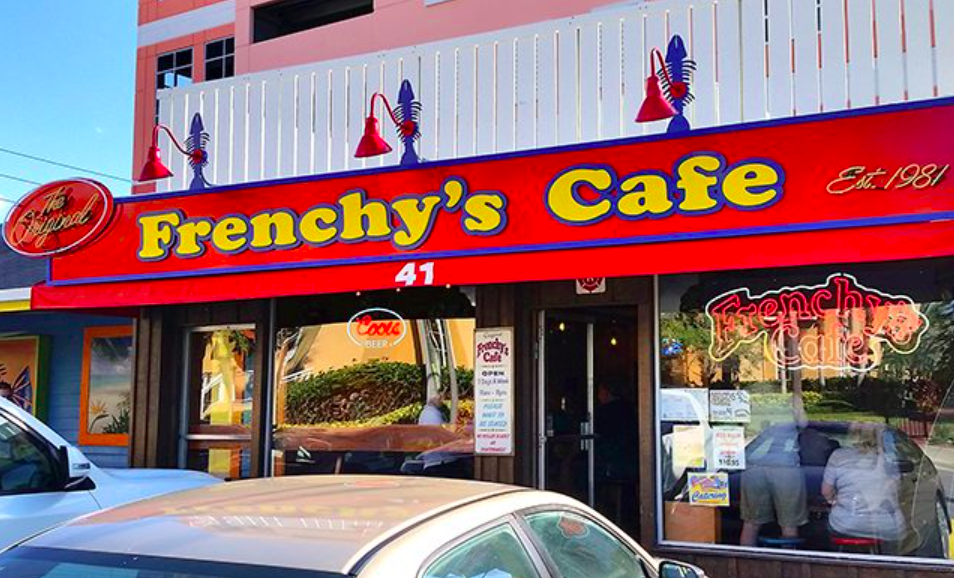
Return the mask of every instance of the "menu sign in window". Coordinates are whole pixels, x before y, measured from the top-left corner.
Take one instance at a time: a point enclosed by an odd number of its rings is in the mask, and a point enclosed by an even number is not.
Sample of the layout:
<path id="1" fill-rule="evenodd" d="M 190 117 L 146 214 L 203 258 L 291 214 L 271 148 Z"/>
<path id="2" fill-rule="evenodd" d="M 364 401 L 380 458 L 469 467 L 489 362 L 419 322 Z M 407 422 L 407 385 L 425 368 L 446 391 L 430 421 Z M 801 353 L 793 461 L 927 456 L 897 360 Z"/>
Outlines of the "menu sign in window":
<path id="1" fill-rule="evenodd" d="M 475 404 L 475 453 L 479 455 L 513 455 L 513 328 L 476 329 L 475 336 L 475 361 L 474 382 Z"/>

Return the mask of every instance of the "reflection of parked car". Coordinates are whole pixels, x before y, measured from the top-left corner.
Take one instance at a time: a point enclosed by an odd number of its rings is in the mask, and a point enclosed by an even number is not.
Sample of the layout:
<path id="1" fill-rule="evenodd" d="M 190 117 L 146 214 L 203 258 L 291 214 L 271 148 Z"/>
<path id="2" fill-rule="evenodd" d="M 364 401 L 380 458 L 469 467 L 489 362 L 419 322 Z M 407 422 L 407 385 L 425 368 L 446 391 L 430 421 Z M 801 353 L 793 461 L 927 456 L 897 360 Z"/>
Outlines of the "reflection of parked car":
<path id="1" fill-rule="evenodd" d="M 656 560 L 596 512 L 566 496 L 511 486 L 464 481 L 403 477 L 359 476 L 314 476 L 242 481 L 150 500 L 99 513 L 40 535 L 0 555 L 0 574 L 5 578 L 33 578 L 44 576 L 150 578 L 234 578 L 258 576 L 337 578 L 477 578 L 549 578 L 583 576 L 590 578 L 703 578 L 702 570 L 682 564 Z"/>
<path id="2" fill-rule="evenodd" d="M 474 471 L 474 442 L 472 438 L 464 438 L 421 453 L 405 460 L 401 467 L 401 474 L 435 477 L 466 479 L 472 479 Z"/>
<path id="3" fill-rule="evenodd" d="M 886 467 L 900 476 L 898 501 L 905 517 L 911 525 L 898 546 L 898 553 L 925 557 L 946 558 L 951 531 L 946 496 L 935 465 L 907 435 L 895 428 L 888 426 L 871 424 L 879 428 Z M 825 519 L 829 508 L 821 493 L 822 480 L 828 460 L 832 453 L 847 442 L 851 424 L 847 422 L 810 422 L 800 431 L 798 440 L 801 468 L 805 475 L 809 509 L 816 519 Z M 790 426 L 777 425 L 766 429 L 746 446 L 747 463 L 756 462 L 767 453 L 778 449 L 778 444 L 786 443 Z M 731 502 L 738 505 L 741 472 L 731 472 L 730 487 L 733 493 Z"/>
<path id="4" fill-rule="evenodd" d="M 215 484 L 220 481 L 204 473 L 178 470 L 103 470 L 96 467 L 77 449 L 33 416 L 7 401 L 0 398 L 0 549 L 47 527 L 99 509 L 170 492 Z"/>

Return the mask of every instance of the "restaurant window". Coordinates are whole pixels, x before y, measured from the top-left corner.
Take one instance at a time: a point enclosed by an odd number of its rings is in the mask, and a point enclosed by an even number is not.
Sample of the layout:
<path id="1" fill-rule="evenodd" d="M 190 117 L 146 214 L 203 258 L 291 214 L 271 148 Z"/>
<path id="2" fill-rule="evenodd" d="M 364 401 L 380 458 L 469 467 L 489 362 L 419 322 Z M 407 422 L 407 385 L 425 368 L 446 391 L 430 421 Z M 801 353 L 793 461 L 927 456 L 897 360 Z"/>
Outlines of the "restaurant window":
<path id="1" fill-rule="evenodd" d="M 158 56 L 157 69 L 156 86 L 157 90 L 188 85 L 192 83 L 193 73 L 193 55 L 191 47 L 181 50 L 165 53 Z"/>
<path id="2" fill-rule="evenodd" d="M 250 461 L 252 413 L 254 386 L 254 367 L 256 352 L 256 336 L 253 326 L 236 325 L 194 329 L 188 333 L 189 360 L 186 393 L 186 409 L 188 417 L 182 439 L 185 466 L 189 469 L 204 471 L 222 478 L 231 479 L 246 478 L 252 475 Z"/>
<path id="3" fill-rule="evenodd" d="M 205 45 L 205 80 L 210 81 L 234 76 L 234 38 L 230 37 L 210 42 Z"/>
<path id="4" fill-rule="evenodd" d="M 252 12 L 253 30 L 253 42 L 259 42 L 327 25 L 372 13 L 374 9 L 374 0 L 280 0 L 253 8 Z"/>
<path id="5" fill-rule="evenodd" d="M 416 290 L 410 294 L 370 294 L 364 297 L 330 296 L 284 304 L 278 318 L 286 318 L 276 337 L 271 473 L 277 475 L 363 473 L 473 478 L 473 346 L 475 322 L 471 302 L 456 289 Z"/>
<path id="6" fill-rule="evenodd" d="M 954 491 L 954 261 L 926 260 L 916 262 L 673 276 L 660 278 L 660 336 L 659 445 L 663 539 L 672 542 L 914 558 L 948 559 L 950 554 Z"/>

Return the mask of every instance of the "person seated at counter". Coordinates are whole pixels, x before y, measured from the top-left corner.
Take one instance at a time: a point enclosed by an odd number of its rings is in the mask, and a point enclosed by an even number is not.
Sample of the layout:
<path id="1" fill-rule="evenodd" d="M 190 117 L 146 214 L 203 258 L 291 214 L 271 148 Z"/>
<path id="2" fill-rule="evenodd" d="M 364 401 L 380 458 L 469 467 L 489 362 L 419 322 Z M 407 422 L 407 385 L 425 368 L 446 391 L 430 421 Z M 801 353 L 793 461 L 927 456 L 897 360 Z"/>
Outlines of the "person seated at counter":
<path id="1" fill-rule="evenodd" d="M 854 423 L 849 430 L 849 444 L 833 452 L 824 471 L 821 493 L 831 506 L 828 522 L 832 537 L 833 545 L 837 546 L 842 538 L 872 540 L 871 547 L 877 547 L 880 543 L 901 540 L 905 533 L 905 519 L 900 507 L 898 496 L 900 473 L 886 458 L 881 443 L 883 428 L 876 424 Z"/>

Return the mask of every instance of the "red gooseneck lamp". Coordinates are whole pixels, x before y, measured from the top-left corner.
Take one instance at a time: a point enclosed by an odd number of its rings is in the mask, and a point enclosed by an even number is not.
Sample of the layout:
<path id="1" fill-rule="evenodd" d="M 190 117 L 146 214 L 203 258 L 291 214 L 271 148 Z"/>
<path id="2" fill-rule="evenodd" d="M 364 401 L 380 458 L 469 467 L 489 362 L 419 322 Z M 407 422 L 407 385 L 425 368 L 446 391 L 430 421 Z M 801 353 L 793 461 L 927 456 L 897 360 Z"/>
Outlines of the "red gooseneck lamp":
<path id="1" fill-rule="evenodd" d="M 657 60 L 669 87 L 672 97 L 678 99 L 685 95 L 688 88 L 683 82 L 672 82 L 662 54 L 658 49 L 653 48 L 650 54 L 651 68 L 651 76 L 646 79 L 646 96 L 636 118 L 636 122 L 651 122 L 674 117 L 677 113 L 671 102 L 663 95 L 658 76 L 656 66 Z"/>
<path id="2" fill-rule="evenodd" d="M 149 182 L 159 180 L 173 176 L 172 171 L 161 161 L 161 152 L 158 146 L 158 138 L 160 130 L 165 131 L 177 149 L 183 154 L 189 157 L 193 165 L 203 164 L 206 153 L 202 148 L 196 148 L 191 152 L 183 146 L 179 142 L 169 128 L 161 124 L 157 124 L 153 131 L 151 145 L 147 154 L 147 159 L 140 174 L 138 182 Z"/>
<path id="3" fill-rule="evenodd" d="M 374 113 L 375 101 L 378 97 L 383 101 L 390 118 L 403 137 L 413 135 L 416 130 L 416 123 L 412 120 L 400 121 L 395 114 L 386 96 L 376 91 L 372 96 L 370 105 L 370 113 L 365 122 L 365 130 L 354 155 L 357 158 L 363 158 L 377 156 L 389 153 L 394 149 L 381 137 L 378 120 Z"/>

